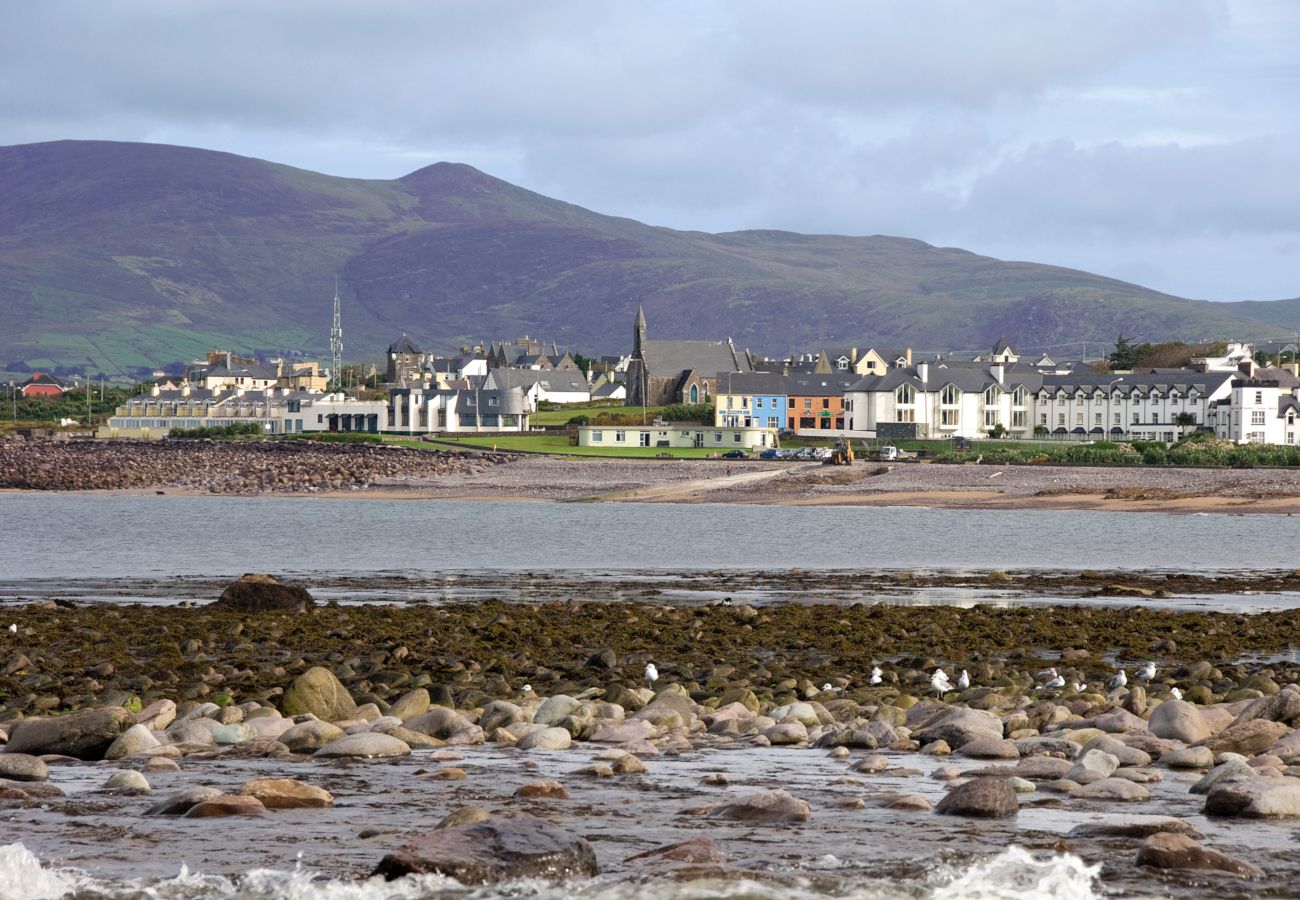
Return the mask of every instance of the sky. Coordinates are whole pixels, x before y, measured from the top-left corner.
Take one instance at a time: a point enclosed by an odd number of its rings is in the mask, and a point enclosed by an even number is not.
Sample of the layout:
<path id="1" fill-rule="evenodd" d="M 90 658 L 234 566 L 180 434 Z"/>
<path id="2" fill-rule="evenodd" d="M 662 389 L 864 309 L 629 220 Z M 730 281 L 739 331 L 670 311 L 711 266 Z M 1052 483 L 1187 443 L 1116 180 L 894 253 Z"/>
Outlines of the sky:
<path id="1" fill-rule="evenodd" d="M 602 212 L 681 229 L 724 231 L 758 228 L 820 233 L 899 235 L 995 256 L 1076 267 L 1188 297 L 1224 300 L 1300 297 L 1300 2 L 1289 0 L 550 0 L 278 0 L 43 0 L 0 8 L 0 145 L 64 139 L 147 141 L 219 149 L 341 176 L 390 179 L 437 161 L 463 162 L 530 189 Z"/>

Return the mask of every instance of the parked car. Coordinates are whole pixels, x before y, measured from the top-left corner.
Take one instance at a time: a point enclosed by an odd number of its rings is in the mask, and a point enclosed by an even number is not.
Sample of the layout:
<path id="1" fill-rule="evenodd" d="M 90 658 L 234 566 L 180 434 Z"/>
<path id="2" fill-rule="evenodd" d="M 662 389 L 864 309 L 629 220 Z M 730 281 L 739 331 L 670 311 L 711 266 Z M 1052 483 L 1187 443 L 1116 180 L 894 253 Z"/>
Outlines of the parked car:
<path id="1" fill-rule="evenodd" d="M 879 457 L 881 461 L 894 461 L 898 459 L 898 451 L 896 447 L 892 445 L 885 445 L 879 449 Z"/>
<path id="2" fill-rule="evenodd" d="M 737 449 L 733 450 L 727 451 L 721 455 L 721 459 L 727 459 L 731 460 L 738 459 L 747 459 L 748 455 L 745 451 Z"/>
<path id="3" fill-rule="evenodd" d="M 766 460 L 772 460 L 781 458 L 781 451 L 775 448 L 768 448 L 759 453 L 759 459 Z"/>

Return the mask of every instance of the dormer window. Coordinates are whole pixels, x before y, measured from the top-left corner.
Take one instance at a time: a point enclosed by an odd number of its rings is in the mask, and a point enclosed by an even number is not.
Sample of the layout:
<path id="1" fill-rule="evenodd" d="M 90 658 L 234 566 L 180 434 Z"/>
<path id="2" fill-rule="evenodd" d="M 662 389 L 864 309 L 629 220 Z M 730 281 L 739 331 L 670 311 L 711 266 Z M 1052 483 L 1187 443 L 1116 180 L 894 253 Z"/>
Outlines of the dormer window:
<path id="1" fill-rule="evenodd" d="M 948 384 L 941 390 L 941 404 L 947 406 L 954 406 L 959 403 L 961 392 L 955 385 Z"/>
<path id="2" fill-rule="evenodd" d="M 902 384 L 896 391 L 896 403 L 900 405 L 912 405 L 915 401 L 915 388 L 909 384 Z"/>
<path id="3" fill-rule="evenodd" d="M 987 387 L 984 393 L 984 403 L 987 405 L 995 405 L 999 403 L 1002 393 L 1001 389 L 995 385 Z"/>

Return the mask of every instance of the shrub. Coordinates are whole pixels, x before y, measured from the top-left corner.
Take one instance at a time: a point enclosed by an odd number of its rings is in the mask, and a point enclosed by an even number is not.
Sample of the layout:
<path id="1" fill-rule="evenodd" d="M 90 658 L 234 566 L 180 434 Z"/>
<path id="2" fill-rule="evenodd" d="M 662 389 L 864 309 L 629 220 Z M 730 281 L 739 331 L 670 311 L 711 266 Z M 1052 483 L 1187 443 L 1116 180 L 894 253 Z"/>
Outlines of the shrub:
<path id="1" fill-rule="evenodd" d="M 190 429 L 172 428 L 169 432 L 169 438 L 182 439 L 217 439 L 250 436 L 261 436 L 265 434 L 265 429 L 261 424 L 252 422 L 242 422 L 222 426 L 204 427 Z"/>

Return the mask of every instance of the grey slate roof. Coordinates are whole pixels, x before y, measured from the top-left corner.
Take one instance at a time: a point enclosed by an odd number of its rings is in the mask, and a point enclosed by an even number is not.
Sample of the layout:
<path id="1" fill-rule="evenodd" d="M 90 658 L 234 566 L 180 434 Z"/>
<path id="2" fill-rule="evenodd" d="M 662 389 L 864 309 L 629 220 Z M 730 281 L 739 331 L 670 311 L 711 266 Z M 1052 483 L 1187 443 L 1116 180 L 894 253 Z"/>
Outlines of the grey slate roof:
<path id="1" fill-rule="evenodd" d="M 518 386 L 521 390 L 527 391 L 540 381 L 543 391 L 576 392 L 589 391 L 589 385 L 583 373 L 578 370 L 542 370 L 507 368 L 499 368 L 490 370 L 484 383 L 489 388 L 505 389 Z"/>
<path id="2" fill-rule="evenodd" d="M 855 372 L 842 375 L 835 373 L 819 374 L 807 373 L 799 373 L 785 377 L 785 393 L 789 396 L 840 396 L 861 379 Z"/>
<path id="3" fill-rule="evenodd" d="M 785 379 L 779 373 L 758 371 L 740 372 L 735 373 L 721 371 L 717 373 L 716 394 L 786 395 Z"/>
<path id="4" fill-rule="evenodd" d="M 650 377 L 677 377 L 684 371 L 695 370 L 706 378 L 717 372 L 746 372 L 751 370 L 747 355 L 734 349 L 728 341 L 655 341 L 647 340 L 642 347 L 642 355 Z"/>
<path id="5" fill-rule="evenodd" d="M 388 353 L 414 354 L 419 355 L 421 351 L 410 339 L 405 333 L 395 343 L 389 346 Z"/>

